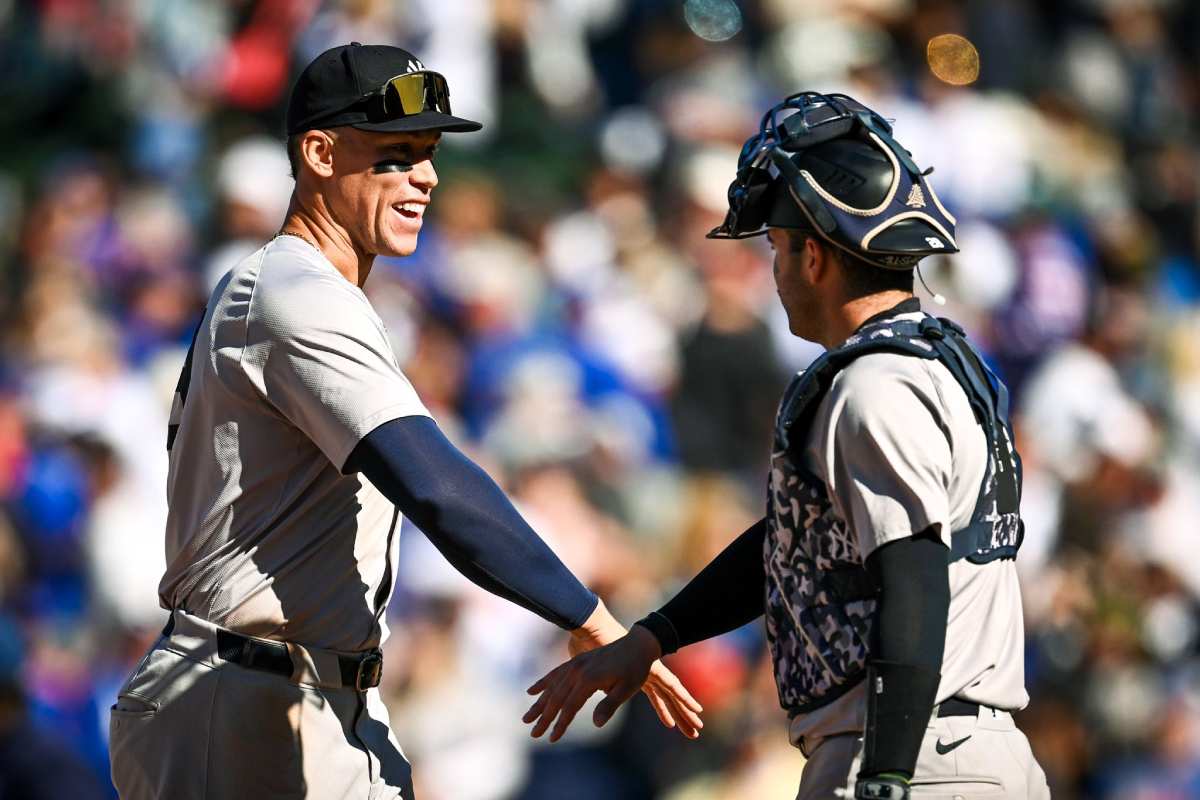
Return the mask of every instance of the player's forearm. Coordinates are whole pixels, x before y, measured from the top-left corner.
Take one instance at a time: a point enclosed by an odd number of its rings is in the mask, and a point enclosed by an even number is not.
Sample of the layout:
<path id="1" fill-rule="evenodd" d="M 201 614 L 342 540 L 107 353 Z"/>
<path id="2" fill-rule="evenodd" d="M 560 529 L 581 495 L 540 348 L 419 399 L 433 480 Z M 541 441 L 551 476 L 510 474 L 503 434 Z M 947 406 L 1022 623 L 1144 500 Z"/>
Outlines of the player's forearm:
<path id="1" fill-rule="evenodd" d="M 654 634 L 665 655 L 682 647 L 713 637 L 745 625 L 763 614 L 765 601 L 765 570 L 762 556 L 767 523 L 765 517 L 738 537 L 665 605 L 641 623 Z"/>
<path id="2" fill-rule="evenodd" d="M 871 653 L 881 660 L 922 665 L 940 671 L 944 652 L 946 629 L 950 598 L 949 581 L 948 550 L 935 534 L 923 534 L 888 543 L 873 552 L 867 561 L 868 572 L 879 593 L 876 629 L 877 641 Z"/>
<path id="3" fill-rule="evenodd" d="M 935 535 L 923 534 L 886 544 L 869 555 L 866 566 L 879 594 L 871 663 L 868 676 L 868 703 L 862 774 L 898 773 L 912 777 L 923 735 L 936 699 L 944 648 L 949 605 L 948 550 Z"/>
<path id="4" fill-rule="evenodd" d="M 529 610 L 565 629 L 576 629 L 585 622 L 597 607 L 597 597 L 582 585 L 519 514 L 495 482 L 448 441 L 434 422 L 426 417 L 409 417 L 385 423 L 363 439 L 347 462 L 347 471 L 360 470 L 424 533 L 453 566 L 474 583 Z"/>

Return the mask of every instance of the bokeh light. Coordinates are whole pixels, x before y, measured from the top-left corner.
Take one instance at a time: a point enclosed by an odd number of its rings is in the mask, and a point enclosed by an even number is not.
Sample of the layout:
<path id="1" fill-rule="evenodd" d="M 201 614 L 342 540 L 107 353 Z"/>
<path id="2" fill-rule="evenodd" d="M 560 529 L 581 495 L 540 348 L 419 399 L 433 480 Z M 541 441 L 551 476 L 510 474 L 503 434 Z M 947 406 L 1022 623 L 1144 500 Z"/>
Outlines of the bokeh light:
<path id="1" fill-rule="evenodd" d="M 698 36 L 709 41 L 721 41 L 728 40 L 739 32 L 742 26 L 742 15 L 734 0 L 687 0 L 684 5 L 684 16 L 689 28 Z"/>
<path id="2" fill-rule="evenodd" d="M 967 85 L 974 82 L 979 77 L 980 61 L 978 51 L 970 41 L 962 36 L 948 33 L 933 37 L 927 44 L 926 55 L 930 69 L 937 78 L 946 83 L 958 86 Z"/>

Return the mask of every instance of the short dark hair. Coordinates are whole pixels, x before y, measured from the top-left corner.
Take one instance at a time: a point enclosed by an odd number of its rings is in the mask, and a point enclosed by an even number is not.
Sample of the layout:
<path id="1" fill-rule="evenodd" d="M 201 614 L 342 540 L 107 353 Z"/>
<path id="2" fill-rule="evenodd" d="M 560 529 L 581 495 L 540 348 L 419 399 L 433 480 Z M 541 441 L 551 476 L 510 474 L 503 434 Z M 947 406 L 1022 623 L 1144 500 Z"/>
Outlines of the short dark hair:
<path id="1" fill-rule="evenodd" d="M 287 137 L 286 144 L 286 150 L 291 172 L 292 179 L 298 179 L 302 159 L 300 148 L 303 133 L 297 133 Z"/>
<path id="2" fill-rule="evenodd" d="M 914 289 L 914 272 L 912 268 L 904 269 L 884 268 L 867 261 L 823 239 L 813 231 L 801 229 L 787 229 L 791 250 L 800 250 L 807 239 L 813 238 L 822 246 L 833 252 L 842 270 L 846 287 L 851 297 L 857 298 L 886 291 L 898 290 L 912 293 Z"/>

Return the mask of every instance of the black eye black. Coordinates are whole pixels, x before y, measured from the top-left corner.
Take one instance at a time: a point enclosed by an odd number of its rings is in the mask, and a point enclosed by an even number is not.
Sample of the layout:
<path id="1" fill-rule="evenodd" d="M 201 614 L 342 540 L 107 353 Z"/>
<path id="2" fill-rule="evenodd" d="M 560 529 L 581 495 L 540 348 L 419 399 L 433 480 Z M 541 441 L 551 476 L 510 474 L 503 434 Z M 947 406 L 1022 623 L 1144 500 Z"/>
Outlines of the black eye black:
<path id="1" fill-rule="evenodd" d="M 377 174 L 393 172 L 407 172 L 412 170 L 413 166 L 410 162 L 397 159 L 389 159 L 375 163 L 372 168 L 372 171 Z"/>

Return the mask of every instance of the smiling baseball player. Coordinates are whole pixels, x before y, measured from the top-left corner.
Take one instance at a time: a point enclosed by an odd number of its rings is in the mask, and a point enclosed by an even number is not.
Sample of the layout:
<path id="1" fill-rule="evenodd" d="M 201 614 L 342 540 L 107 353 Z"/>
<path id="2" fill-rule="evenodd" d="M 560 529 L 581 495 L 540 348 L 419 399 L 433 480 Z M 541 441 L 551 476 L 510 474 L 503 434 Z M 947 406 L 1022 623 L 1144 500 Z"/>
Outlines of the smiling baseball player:
<path id="1" fill-rule="evenodd" d="M 670 602 L 635 625 L 628 637 L 558 667 L 530 688 L 541 695 L 525 717 L 538 737 L 553 725 L 552 740 L 561 735 L 588 696 L 601 689 L 608 693 L 593 717 L 601 725 L 640 684 L 655 658 L 764 616 L 781 705 L 789 713 L 791 739 L 807 756 L 798 793 L 799 800 L 935 798 L 1049 798 L 1046 779 L 1009 712 L 1025 706 L 1022 609 L 1014 561 L 1021 543 L 1020 466 L 1009 427 L 1007 390 L 985 365 L 956 324 L 924 314 L 913 294 L 913 268 L 924 255 L 955 251 L 953 218 L 940 202 L 926 175 L 892 136 L 891 124 L 847 96 L 801 93 L 770 109 L 742 152 L 725 222 L 709 236 L 732 239 L 766 233 L 775 252 L 775 280 L 793 333 L 829 348 L 786 389 L 777 415 L 765 517 L 739 537 Z"/>
<path id="2" fill-rule="evenodd" d="M 618 638 L 625 631 L 537 537 L 489 477 L 445 439 L 398 366 L 382 323 L 362 290 L 376 255 L 412 254 L 437 177 L 431 160 L 442 132 L 474 131 L 481 125 L 451 115 L 446 80 L 400 48 L 352 44 L 322 53 L 299 77 L 287 110 L 288 147 L 297 183 L 282 233 L 235 267 L 214 290 L 180 376 L 168 437 L 170 456 L 167 570 L 160 585 L 160 602 L 171 612 L 165 630 L 118 693 L 109 725 L 113 782 L 123 798 L 413 798 L 410 768 L 393 736 L 378 689 L 402 512 L 422 530 L 453 565 L 476 583 L 571 631 L 572 653 Z M 699 706 L 661 664 L 646 683 L 647 695 L 664 723 L 696 736 Z"/>

